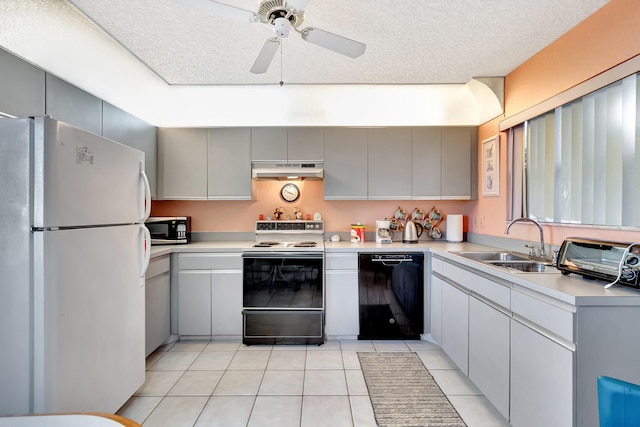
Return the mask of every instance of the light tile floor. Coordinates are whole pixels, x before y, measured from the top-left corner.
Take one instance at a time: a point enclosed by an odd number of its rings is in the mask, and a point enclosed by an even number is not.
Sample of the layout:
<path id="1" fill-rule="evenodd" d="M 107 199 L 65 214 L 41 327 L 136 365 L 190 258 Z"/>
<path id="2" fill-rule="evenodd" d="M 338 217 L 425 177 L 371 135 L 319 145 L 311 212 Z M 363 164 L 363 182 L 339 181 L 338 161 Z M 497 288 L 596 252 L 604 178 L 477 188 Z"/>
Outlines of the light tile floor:
<path id="1" fill-rule="evenodd" d="M 415 351 L 469 427 L 494 427 L 510 426 L 481 393 L 456 367 L 437 345 L 423 341 L 387 341 L 331 340 L 321 346 L 243 346 L 239 340 L 183 341 L 163 346 L 147 358 L 146 382 L 118 413 L 148 427 L 228 427 L 289 426 L 296 427 L 339 426 L 354 427 L 376 426 L 371 404 L 357 355 L 357 351 Z"/>

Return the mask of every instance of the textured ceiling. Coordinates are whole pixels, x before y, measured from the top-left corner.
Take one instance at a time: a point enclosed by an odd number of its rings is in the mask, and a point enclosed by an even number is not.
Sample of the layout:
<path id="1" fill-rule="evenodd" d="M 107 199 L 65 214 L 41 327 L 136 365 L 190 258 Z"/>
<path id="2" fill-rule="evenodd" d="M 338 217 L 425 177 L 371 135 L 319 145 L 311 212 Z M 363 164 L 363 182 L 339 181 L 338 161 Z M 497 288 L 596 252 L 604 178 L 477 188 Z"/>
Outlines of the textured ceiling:
<path id="1" fill-rule="evenodd" d="M 174 85 L 264 84 L 277 82 L 281 79 L 290 84 L 405 84 L 464 83 L 473 77 L 503 76 L 598 9 L 607 0 L 405 0 L 396 2 L 313 0 L 306 7 L 303 27 L 312 26 L 365 43 L 367 47 L 364 56 L 352 59 L 308 43 L 294 33 L 282 43 L 282 57 L 277 53 L 268 72 L 263 75 L 250 74 L 249 69 L 264 40 L 272 35 L 272 31 L 260 23 L 251 24 L 191 9 L 173 0 L 72 0 L 73 4 L 168 83 Z M 220 0 L 225 3 L 257 12 L 258 0 Z"/>
<path id="2" fill-rule="evenodd" d="M 191 9 L 176 0 L 0 0 L 0 46 L 70 83 L 157 126 L 428 126 L 479 125 L 503 113 L 499 89 L 495 94 L 485 78 L 503 77 L 608 2 L 608 0 L 413 0 L 393 2 L 310 0 L 301 29 L 311 26 L 367 44 L 363 56 L 353 59 L 306 42 L 293 31 L 265 75 L 248 72 L 264 41 L 273 34 L 271 29 L 259 23 L 251 24 Z M 258 0 L 223 0 L 227 4 L 257 12 Z"/>

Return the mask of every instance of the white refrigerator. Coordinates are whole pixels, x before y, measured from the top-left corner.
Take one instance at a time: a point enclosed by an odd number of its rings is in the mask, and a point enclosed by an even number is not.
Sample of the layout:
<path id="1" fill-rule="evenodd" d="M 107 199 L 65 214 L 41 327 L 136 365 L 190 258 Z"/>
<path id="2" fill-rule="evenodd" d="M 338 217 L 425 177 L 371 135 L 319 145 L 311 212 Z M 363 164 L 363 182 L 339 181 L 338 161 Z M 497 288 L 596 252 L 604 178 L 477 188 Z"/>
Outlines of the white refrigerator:
<path id="1" fill-rule="evenodd" d="M 0 119 L 0 337 L 0 415 L 35 413 L 94 411 L 114 413 L 145 381 L 145 301 L 144 274 L 149 261 L 150 239 L 144 224 L 150 209 L 149 185 L 144 172 L 144 153 L 47 117 Z"/>

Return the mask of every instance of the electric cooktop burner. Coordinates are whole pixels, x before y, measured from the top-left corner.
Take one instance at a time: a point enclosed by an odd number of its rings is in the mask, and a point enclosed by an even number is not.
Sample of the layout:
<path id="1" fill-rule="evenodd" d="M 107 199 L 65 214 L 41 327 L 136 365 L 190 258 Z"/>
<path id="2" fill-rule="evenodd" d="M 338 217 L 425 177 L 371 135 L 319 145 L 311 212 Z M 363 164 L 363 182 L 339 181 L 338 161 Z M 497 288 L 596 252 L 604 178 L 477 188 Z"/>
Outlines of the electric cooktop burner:
<path id="1" fill-rule="evenodd" d="M 294 244 L 294 247 L 315 247 L 317 246 L 317 242 L 311 241 L 303 241 L 305 242 L 301 242 Z"/>
<path id="2" fill-rule="evenodd" d="M 274 246 L 280 244 L 277 242 L 272 242 L 266 241 L 264 242 L 260 242 L 254 245 L 254 247 L 269 247 Z"/>
<path id="3" fill-rule="evenodd" d="M 269 242 L 261 242 L 257 243 L 253 246 L 258 248 L 263 247 L 273 247 L 277 246 L 281 247 L 310 248 L 317 247 L 317 242 L 312 241 L 294 242 L 273 242 L 267 241 Z"/>

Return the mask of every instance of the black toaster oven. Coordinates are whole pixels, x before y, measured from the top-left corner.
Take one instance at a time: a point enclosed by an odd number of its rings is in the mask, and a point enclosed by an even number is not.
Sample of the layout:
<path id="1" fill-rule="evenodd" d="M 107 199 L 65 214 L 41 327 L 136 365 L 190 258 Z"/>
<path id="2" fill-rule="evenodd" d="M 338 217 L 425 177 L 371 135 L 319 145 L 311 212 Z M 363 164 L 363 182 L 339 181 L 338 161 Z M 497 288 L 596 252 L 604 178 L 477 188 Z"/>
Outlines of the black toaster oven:
<path id="1" fill-rule="evenodd" d="M 639 274 L 640 270 L 640 244 L 634 244 L 582 238 L 567 238 L 562 244 L 558 253 L 557 268 L 564 274 L 576 273 L 586 278 L 603 280 L 613 284 L 617 284 L 636 288 L 640 288 Z"/>

